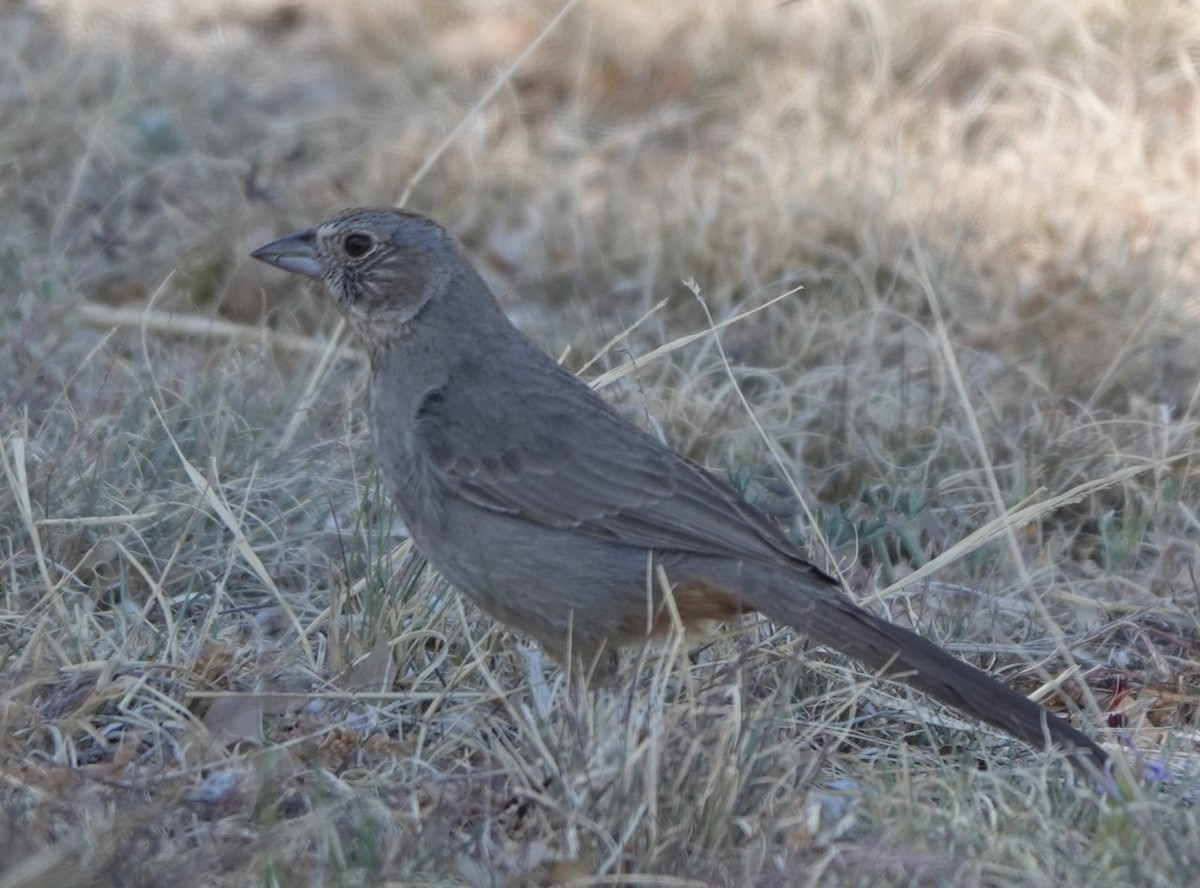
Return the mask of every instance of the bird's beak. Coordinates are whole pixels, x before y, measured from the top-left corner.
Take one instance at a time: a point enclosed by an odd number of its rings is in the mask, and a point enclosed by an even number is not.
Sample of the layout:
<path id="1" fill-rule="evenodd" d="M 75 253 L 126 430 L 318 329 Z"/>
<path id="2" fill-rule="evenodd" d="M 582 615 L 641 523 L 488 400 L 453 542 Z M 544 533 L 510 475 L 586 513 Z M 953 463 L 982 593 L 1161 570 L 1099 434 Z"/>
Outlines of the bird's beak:
<path id="1" fill-rule="evenodd" d="M 315 231 L 311 229 L 296 233 L 272 242 L 253 251 L 250 256 L 289 272 L 310 277 L 318 280 L 322 278 L 322 268 L 316 252 Z"/>

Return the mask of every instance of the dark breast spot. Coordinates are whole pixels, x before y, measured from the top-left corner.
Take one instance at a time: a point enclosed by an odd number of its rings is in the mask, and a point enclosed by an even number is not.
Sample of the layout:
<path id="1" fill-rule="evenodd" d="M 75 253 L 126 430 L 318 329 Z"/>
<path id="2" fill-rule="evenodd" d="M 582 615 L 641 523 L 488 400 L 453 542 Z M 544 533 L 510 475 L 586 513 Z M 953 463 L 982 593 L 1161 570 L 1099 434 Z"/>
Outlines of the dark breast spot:
<path id="1" fill-rule="evenodd" d="M 445 395 L 441 389 L 435 389 L 425 394 L 416 412 L 416 418 L 418 421 L 428 418 L 436 418 L 441 412 L 445 404 Z"/>

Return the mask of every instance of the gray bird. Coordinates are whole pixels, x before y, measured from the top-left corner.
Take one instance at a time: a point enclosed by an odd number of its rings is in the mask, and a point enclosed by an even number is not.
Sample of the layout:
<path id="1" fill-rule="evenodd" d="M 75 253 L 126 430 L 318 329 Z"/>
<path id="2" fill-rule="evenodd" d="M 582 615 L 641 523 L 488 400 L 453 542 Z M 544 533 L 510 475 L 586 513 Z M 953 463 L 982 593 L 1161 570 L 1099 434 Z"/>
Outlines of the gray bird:
<path id="1" fill-rule="evenodd" d="M 444 577 L 488 613 L 516 630 L 534 636 L 553 655 L 594 663 L 617 646 L 643 640 L 670 627 L 655 569 L 666 570 L 676 611 L 688 625 L 757 611 L 1037 748 L 1060 747 L 1085 771 L 1106 766 L 1110 758 L 1095 742 L 1040 706 L 913 632 L 887 622 L 851 602 L 836 580 L 807 561 L 777 525 L 720 480 L 626 421 L 581 381 L 561 367 L 512 325 L 453 237 L 435 221 L 393 208 L 344 210 L 317 225 L 254 250 L 253 257 L 290 272 L 320 280 L 368 351 L 370 362 L 369 412 L 375 453 L 399 512 L 419 550 Z"/>

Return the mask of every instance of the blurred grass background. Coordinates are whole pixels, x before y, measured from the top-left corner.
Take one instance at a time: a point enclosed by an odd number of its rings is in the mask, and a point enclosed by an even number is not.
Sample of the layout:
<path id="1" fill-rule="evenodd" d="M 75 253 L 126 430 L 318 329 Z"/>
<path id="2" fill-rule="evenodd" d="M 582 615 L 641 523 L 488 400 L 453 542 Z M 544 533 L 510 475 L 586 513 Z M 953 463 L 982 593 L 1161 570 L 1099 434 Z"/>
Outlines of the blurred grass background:
<path id="1" fill-rule="evenodd" d="M 790 2 L 414 2 L 13 0 L 0 8 L 0 457 L 0 885 L 612 884 L 647 885 L 1188 885 L 1196 870 L 1197 543 L 1196 416 L 1200 377 L 1200 13 L 1192 3 L 809 0 Z M 666 645 L 611 692 L 582 696 L 534 649 L 480 617 L 406 554 L 369 454 L 363 419 L 363 361 L 352 343 L 329 343 L 335 311 L 307 287 L 247 259 L 249 250 L 348 205 L 404 202 L 455 231 L 516 322 L 548 350 L 590 377 L 635 362 L 607 394 L 813 540 L 825 539 L 863 599 L 951 551 L 932 576 L 882 596 L 889 612 L 1069 716 L 1158 779 L 1123 804 L 1073 782 L 1069 771 L 764 625 Z M 662 345 L 790 293 L 721 331 L 728 367 L 708 336 L 650 361 Z M 784 461 L 776 466 L 737 398 L 736 383 Z M 796 480 L 816 523 L 805 521 L 782 473 Z M 985 545 L 953 548 L 987 525 L 1002 529 Z M 1004 528 L 1005 511 L 1032 502 L 1034 510 Z"/>

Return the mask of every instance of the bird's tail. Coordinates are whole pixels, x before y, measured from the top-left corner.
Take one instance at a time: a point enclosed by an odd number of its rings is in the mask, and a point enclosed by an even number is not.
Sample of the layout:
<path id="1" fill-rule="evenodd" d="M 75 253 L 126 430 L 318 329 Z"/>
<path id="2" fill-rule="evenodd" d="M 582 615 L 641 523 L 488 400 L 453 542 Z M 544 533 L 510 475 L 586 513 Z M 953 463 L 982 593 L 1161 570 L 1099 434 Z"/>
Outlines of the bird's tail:
<path id="1" fill-rule="evenodd" d="M 815 571 L 805 577 L 776 575 L 756 589 L 746 602 L 776 622 L 791 625 L 818 643 L 838 650 L 885 676 L 903 682 L 956 709 L 1000 729 L 1035 748 L 1045 748 L 1048 743 L 1070 753 L 1075 764 L 1083 770 L 1104 769 L 1110 758 L 1095 742 L 1062 719 L 978 669 L 962 661 L 915 633 L 877 617 L 846 599 L 834 581 Z M 807 588 L 798 591 L 797 582 Z"/>

